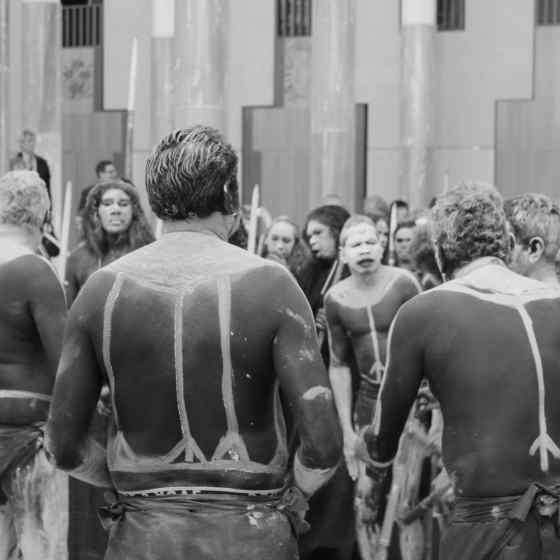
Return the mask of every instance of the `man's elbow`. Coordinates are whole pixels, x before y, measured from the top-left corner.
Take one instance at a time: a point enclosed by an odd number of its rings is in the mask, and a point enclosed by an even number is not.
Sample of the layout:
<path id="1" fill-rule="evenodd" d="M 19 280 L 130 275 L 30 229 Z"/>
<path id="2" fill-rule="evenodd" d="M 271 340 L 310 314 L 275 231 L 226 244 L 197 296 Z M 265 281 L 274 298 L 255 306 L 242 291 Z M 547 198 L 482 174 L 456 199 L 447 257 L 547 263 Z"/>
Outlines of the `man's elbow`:
<path id="1" fill-rule="evenodd" d="M 81 456 L 79 452 L 79 446 L 76 442 L 66 438 L 62 438 L 48 426 L 47 428 L 45 446 L 47 453 L 58 469 L 70 471 L 78 467 L 81 463 Z"/>
<path id="2" fill-rule="evenodd" d="M 300 433 L 302 444 L 302 456 L 307 466 L 314 468 L 325 468 L 335 466 L 340 459 L 342 451 L 342 437 L 340 425 L 332 397 L 332 391 L 326 387 L 322 387 L 309 396 L 305 403 L 306 394 L 304 398 L 303 414 L 300 420 Z"/>

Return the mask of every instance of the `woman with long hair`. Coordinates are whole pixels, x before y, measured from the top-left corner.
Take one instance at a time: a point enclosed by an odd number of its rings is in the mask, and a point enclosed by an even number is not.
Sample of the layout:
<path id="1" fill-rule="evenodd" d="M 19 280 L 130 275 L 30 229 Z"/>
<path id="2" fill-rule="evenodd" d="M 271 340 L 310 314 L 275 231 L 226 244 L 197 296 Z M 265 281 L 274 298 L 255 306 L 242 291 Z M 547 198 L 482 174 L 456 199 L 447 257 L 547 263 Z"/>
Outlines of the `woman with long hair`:
<path id="1" fill-rule="evenodd" d="M 133 185 L 120 180 L 99 183 L 89 192 L 82 216 L 83 241 L 74 249 L 68 260 L 66 271 L 67 303 L 72 303 L 81 287 L 92 273 L 120 257 L 154 241 L 153 233 L 142 209 L 137 191 Z"/>
<path id="2" fill-rule="evenodd" d="M 298 226 L 287 216 L 279 216 L 273 220 L 268 230 L 265 235 L 262 250 L 262 257 L 274 260 L 285 266 L 296 276 L 308 259 L 310 255 L 309 250 L 302 240 Z"/>
<path id="3" fill-rule="evenodd" d="M 154 236 L 142 209 L 139 197 L 134 186 L 121 180 L 113 180 L 96 184 L 89 193 L 82 214 L 82 240 L 69 257 L 66 269 L 66 285 L 68 306 L 72 304 L 79 291 L 91 274 L 120 257 L 154 241 Z M 103 560 L 107 543 L 107 535 L 101 525 L 97 516 L 97 509 L 105 505 L 104 491 L 71 477 L 69 489 L 70 514 L 68 547 L 69 551 L 69 560 L 78 560 L 86 557 L 92 560 Z M 103 434 L 110 411 L 102 396 L 98 405 L 98 413 L 92 429 Z"/>

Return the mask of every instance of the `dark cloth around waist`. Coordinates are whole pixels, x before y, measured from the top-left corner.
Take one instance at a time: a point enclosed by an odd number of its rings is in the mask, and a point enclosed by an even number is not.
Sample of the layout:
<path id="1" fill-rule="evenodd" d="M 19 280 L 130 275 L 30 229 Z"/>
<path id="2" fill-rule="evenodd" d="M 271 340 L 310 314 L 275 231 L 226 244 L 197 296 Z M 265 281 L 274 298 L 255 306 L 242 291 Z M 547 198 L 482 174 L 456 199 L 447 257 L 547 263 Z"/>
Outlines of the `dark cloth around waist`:
<path id="1" fill-rule="evenodd" d="M 538 483 L 532 483 L 522 495 L 499 497 L 479 498 L 457 497 L 451 526 L 443 536 L 440 549 L 440 559 L 465 560 L 469 559 L 494 560 L 509 558 L 517 560 L 536 560 L 540 558 L 560 558 L 560 511 L 558 504 L 560 497 L 560 486 L 547 487 Z"/>
<path id="2" fill-rule="evenodd" d="M 161 496 L 118 496 L 118 500 L 109 507 L 100 509 L 101 521 L 110 534 L 106 560 L 125 558 L 132 560 L 145 560 L 190 558 L 194 560 L 215 558 L 230 559 L 242 558 L 251 559 L 269 558 L 273 560 L 297 559 L 296 533 L 307 528 L 302 520 L 307 507 L 305 499 L 299 490 L 290 488 L 277 498 L 222 493 Z"/>

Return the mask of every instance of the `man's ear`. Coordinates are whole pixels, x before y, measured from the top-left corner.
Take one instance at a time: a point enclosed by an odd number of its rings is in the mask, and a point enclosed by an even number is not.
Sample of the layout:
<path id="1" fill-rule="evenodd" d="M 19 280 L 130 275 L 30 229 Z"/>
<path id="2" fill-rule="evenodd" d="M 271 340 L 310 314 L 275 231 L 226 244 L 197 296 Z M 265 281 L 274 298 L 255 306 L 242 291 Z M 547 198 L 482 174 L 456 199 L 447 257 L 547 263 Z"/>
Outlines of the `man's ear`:
<path id="1" fill-rule="evenodd" d="M 545 247 L 544 240 L 540 237 L 533 237 L 529 242 L 528 246 L 529 250 L 529 259 L 533 262 L 537 262 L 542 256 L 544 252 L 544 245 Z"/>

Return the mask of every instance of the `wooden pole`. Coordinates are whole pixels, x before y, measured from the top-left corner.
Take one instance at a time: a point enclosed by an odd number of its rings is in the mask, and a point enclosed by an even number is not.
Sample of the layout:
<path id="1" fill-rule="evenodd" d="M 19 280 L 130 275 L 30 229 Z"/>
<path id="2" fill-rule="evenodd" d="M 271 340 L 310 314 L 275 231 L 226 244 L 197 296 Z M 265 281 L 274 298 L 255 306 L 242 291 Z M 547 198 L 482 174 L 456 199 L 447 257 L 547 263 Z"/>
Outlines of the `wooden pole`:
<path id="1" fill-rule="evenodd" d="M 65 190 L 63 211 L 61 235 L 60 248 L 60 253 L 58 259 L 58 268 L 59 276 L 64 282 L 66 265 L 69 252 L 69 243 L 72 208 L 72 181 L 67 181 Z"/>
<path id="2" fill-rule="evenodd" d="M 260 203 L 260 189 L 259 185 L 255 185 L 252 193 L 250 217 L 248 236 L 248 241 L 247 250 L 251 253 L 255 253 L 257 248 L 258 220 L 259 213 L 258 211 Z"/>
<path id="3" fill-rule="evenodd" d="M 125 177 L 132 181 L 133 173 L 133 158 L 134 126 L 135 99 L 136 93 L 137 58 L 137 39 L 135 36 L 132 41 L 131 54 L 127 111 L 126 141 L 125 150 Z"/>

